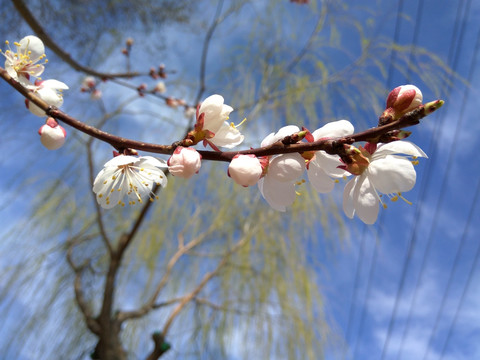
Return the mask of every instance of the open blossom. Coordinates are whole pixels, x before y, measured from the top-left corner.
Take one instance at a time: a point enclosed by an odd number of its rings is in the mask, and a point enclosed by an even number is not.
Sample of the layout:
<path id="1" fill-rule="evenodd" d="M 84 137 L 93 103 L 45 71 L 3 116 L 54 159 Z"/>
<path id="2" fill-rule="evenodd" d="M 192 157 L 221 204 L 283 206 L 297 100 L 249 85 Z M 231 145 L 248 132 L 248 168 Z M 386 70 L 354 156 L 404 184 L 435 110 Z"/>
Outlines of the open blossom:
<path id="1" fill-rule="evenodd" d="M 58 124 L 55 119 L 51 118 L 47 118 L 46 124 L 41 127 L 38 132 L 40 136 L 41 143 L 49 150 L 55 150 L 63 146 L 65 142 L 66 137 L 66 133 L 65 129 Z"/>
<path id="2" fill-rule="evenodd" d="M 287 206 L 292 205 L 296 197 L 296 193 L 295 186 L 305 170 L 305 159 L 298 153 L 284 154 L 273 156 L 269 159 L 269 163 L 264 177 L 260 179 L 258 183 L 259 189 L 262 195 L 271 207 L 279 211 L 286 211 Z M 290 125 L 282 128 L 277 132 L 269 134 L 261 143 L 262 147 L 268 146 L 282 139 L 286 136 L 299 132 L 301 130 L 296 126 Z"/>
<path id="3" fill-rule="evenodd" d="M 339 156 L 327 154 L 325 151 L 316 151 L 314 157 L 308 164 L 307 172 L 309 181 L 318 192 L 323 193 L 327 193 L 333 190 L 335 183 L 335 179 L 343 177 L 350 174 L 346 171 L 337 167 L 342 165 Z M 338 121 L 329 123 L 314 131 L 312 134 L 315 141 L 320 139 L 342 137 L 353 134 L 354 128 L 352 124 L 346 120 L 340 120 Z"/>
<path id="4" fill-rule="evenodd" d="M 425 153 L 418 147 L 411 142 L 403 141 L 396 141 L 386 144 L 378 144 L 375 150 L 375 145 L 367 144 L 366 149 L 360 148 L 361 155 L 365 162 L 360 168 L 357 175 L 350 181 L 346 185 L 343 196 L 343 206 L 345 214 L 351 219 L 356 214 L 365 224 L 372 224 L 377 220 L 379 209 L 379 204 L 386 206 L 381 200 L 379 193 L 388 194 L 392 201 L 396 201 L 400 198 L 404 199 L 401 193 L 412 189 L 416 181 L 416 173 L 413 165 L 408 156 L 415 157 L 427 157 Z M 398 155 L 403 153 L 405 156 Z"/>
<path id="5" fill-rule="evenodd" d="M 260 179 L 264 170 L 260 161 L 255 155 L 251 154 L 247 155 L 237 154 L 232 160 L 229 165 L 228 170 L 228 176 L 232 178 L 236 183 L 245 187 L 252 186 L 256 184 Z"/>
<path id="6" fill-rule="evenodd" d="M 229 115 L 234 109 L 228 105 L 224 104 L 224 98 L 221 96 L 216 94 L 210 96 L 202 102 L 197 111 L 197 123 L 195 127 L 196 134 L 199 138 L 204 139 L 215 146 L 230 148 L 232 148 L 243 142 L 244 137 L 233 123 L 228 123 Z"/>
<path id="7" fill-rule="evenodd" d="M 44 69 L 44 65 L 47 61 L 45 53 L 45 49 L 42 41 L 38 37 L 31 35 L 25 37 L 19 42 L 15 42 L 16 51 L 14 51 L 9 48 L 3 53 L 6 58 L 5 65 L 5 69 L 11 77 L 25 86 L 29 85 L 30 76 L 37 77 L 43 73 Z M 10 42 L 6 41 L 8 47 Z"/>
<path id="8" fill-rule="evenodd" d="M 165 187 L 167 184 L 167 177 L 161 168 L 166 168 L 165 162 L 150 156 L 139 157 L 126 155 L 119 155 L 107 162 L 97 176 L 93 185 L 93 191 L 96 195 L 97 201 L 103 208 L 110 209 L 117 205 L 125 206 L 123 199 L 126 194 L 129 199 L 128 203 L 132 205 L 143 202 L 147 197 L 151 202 L 158 197 L 152 192 L 154 184 Z"/>
<path id="9" fill-rule="evenodd" d="M 177 147 L 172 155 L 167 162 L 169 172 L 174 176 L 185 178 L 189 178 L 198 172 L 201 166 L 201 155 L 194 148 L 190 147 L 187 148 L 179 146 Z"/>
<path id="10" fill-rule="evenodd" d="M 62 91 L 68 89 L 68 86 L 62 82 L 52 79 L 49 80 L 39 81 L 34 85 L 27 86 L 33 90 L 35 94 L 48 104 L 56 107 L 60 107 L 63 103 Z M 45 111 L 44 111 L 32 102 L 27 99 L 26 104 L 27 108 L 34 114 L 42 117 L 46 115 Z"/>

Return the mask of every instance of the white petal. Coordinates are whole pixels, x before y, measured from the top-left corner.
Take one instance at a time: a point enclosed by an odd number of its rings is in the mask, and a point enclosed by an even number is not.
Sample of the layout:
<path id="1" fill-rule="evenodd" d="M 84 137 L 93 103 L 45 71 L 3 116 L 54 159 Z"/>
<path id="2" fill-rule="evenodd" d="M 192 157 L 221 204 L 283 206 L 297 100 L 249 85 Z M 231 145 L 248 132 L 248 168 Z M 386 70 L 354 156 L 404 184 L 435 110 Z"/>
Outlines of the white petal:
<path id="1" fill-rule="evenodd" d="M 271 145 L 276 142 L 280 140 L 281 140 L 287 136 L 291 135 L 300 131 L 301 130 L 297 127 L 299 126 L 292 125 L 288 125 L 284 127 L 283 127 L 276 132 L 277 133 L 272 133 L 267 136 L 261 143 L 262 148 L 263 147 Z"/>
<path id="2" fill-rule="evenodd" d="M 314 131 L 312 134 L 315 140 L 323 138 L 332 137 L 342 137 L 353 134 L 354 130 L 353 125 L 349 121 L 345 120 L 338 120 L 340 121 L 331 122 L 326 124 L 322 127 Z"/>
<path id="3" fill-rule="evenodd" d="M 216 132 L 214 138 L 208 140 L 218 147 L 232 148 L 242 143 L 244 139 L 244 137 L 235 127 L 231 126 L 228 122 L 224 122 L 220 129 Z"/>
<path id="4" fill-rule="evenodd" d="M 215 133 L 219 130 L 223 123 L 227 120 L 230 113 L 234 109 L 229 106 L 224 104 L 224 98 L 217 94 L 210 96 L 201 103 L 199 110 L 199 114 L 204 113 L 204 129 L 207 129 Z"/>
<path id="5" fill-rule="evenodd" d="M 152 156 L 143 156 L 139 158 L 138 157 L 139 162 L 139 166 L 146 164 L 163 169 L 167 169 L 169 167 L 168 166 L 165 160 L 156 158 Z"/>
<path id="6" fill-rule="evenodd" d="M 297 153 L 291 154 L 283 154 L 275 157 L 270 161 L 268 169 L 268 176 L 278 181 L 283 182 L 293 182 L 301 176 L 305 170 L 305 161 L 302 156 Z"/>
<path id="7" fill-rule="evenodd" d="M 387 155 L 394 154 L 403 154 L 412 156 L 423 157 L 427 158 L 427 155 L 416 145 L 410 142 L 406 141 L 395 141 L 385 144 L 379 144 L 377 148 L 372 157 L 372 160 L 383 157 Z"/>
<path id="8" fill-rule="evenodd" d="M 105 163 L 104 167 L 116 167 L 128 164 L 132 164 L 138 161 L 138 157 L 124 155 L 120 155 L 113 158 L 106 163 Z"/>
<path id="9" fill-rule="evenodd" d="M 333 179 L 328 176 L 316 163 L 310 162 L 309 168 L 307 172 L 309 180 L 314 187 L 317 192 L 324 193 L 328 193 L 332 191 L 334 187 L 335 183 Z"/>
<path id="10" fill-rule="evenodd" d="M 295 187 L 293 183 L 285 182 L 279 182 L 267 176 L 259 180 L 258 185 L 262 195 L 271 207 L 276 210 L 284 212 L 288 206 L 292 205 L 296 197 Z"/>
<path id="11" fill-rule="evenodd" d="M 370 182 L 368 177 L 362 174 L 358 179 L 356 184 L 354 188 L 353 200 L 354 202 L 355 212 L 362 221 L 367 224 L 374 224 L 378 216 L 379 208 L 379 201 L 378 196 L 374 188 Z"/>
<path id="12" fill-rule="evenodd" d="M 65 90 L 70 88 L 66 85 L 66 84 L 60 81 L 53 79 L 49 79 L 41 82 L 41 86 L 43 87 L 47 87 L 53 89 Z"/>
<path id="13" fill-rule="evenodd" d="M 366 171 L 373 184 L 378 191 L 387 194 L 411 190 L 415 184 L 416 180 L 416 173 L 413 165 L 407 158 L 389 155 L 384 158 L 372 162 Z"/>
<path id="14" fill-rule="evenodd" d="M 37 37 L 32 35 L 29 35 L 20 40 L 20 52 L 24 53 L 26 51 L 24 50 L 29 51 L 31 52 L 30 57 L 33 61 L 37 59 L 45 53 L 45 50 L 43 42 Z"/>
<path id="15" fill-rule="evenodd" d="M 345 213 L 347 217 L 352 218 L 354 217 L 355 211 L 354 203 L 353 198 L 353 193 L 354 187 L 359 177 L 355 177 L 347 183 L 344 189 L 343 198 L 343 208 Z"/>
<path id="16" fill-rule="evenodd" d="M 336 178 L 340 178 L 344 176 L 349 176 L 350 173 L 342 169 L 337 168 L 344 164 L 340 161 L 340 157 L 336 155 L 330 155 L 323 151 L 318 151 L 320 152 L 316 152 L 315 158 L 311 162 L 310 164 L 314 163 L 318 166 L 323 169 L 324 172 L 331 176 Z"/>

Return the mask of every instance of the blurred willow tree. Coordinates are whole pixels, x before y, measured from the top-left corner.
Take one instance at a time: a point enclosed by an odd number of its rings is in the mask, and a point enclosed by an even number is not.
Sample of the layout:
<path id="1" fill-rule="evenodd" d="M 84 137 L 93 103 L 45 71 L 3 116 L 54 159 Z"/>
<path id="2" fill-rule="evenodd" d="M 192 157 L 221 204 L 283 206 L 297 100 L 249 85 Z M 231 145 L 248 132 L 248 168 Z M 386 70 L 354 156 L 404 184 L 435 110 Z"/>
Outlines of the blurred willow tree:
<path id="1" fill-rule="evenodd" d="M 2 121 L 2 151 L 16 149 L 17 161 L 6 160 L 1 166 L 10 174 L 2 185 L 13 195 L 2 209 L 16 224 L 4 224 L 1 258 L 0 309 L 3 321 L 0 351 L 6 358 L 29 359 L 125 359 L 190 358 L 322 359 L 327 341 L 338 341 L 326 321 L 318 275 L 321 264 L 318 255 L 348 236 L 334 196 L 319 196 L 306 185 L 299 187 L 300 196 L 287 214 L 272 211 L 260 197 L 256 188 L 243 189 L 227 180 L 224 164 L 203 164 L 200 174 L 189 181 L 172 178 L 155 203 L 104 212 L 97 206 L 90 185 L 112 149 L 69 128 L 68 145 L 51 155 L 33 140 L 32 116 L 20 108 L 21 98 L 2 85 L 2 113 L 17 117 L 15 122 Z M 220 93 L 236 110 L 235 120 L 248 119 L 244 129 L 248 146 L 256 145 L 265 135 L 287 124 L 296 124 L 314 130 L 329 121 L 345 117 L 362 128 L 376 123 L 375 115 L 382 112 L 391 51 L 396 53 L 394 67 L 402 73 L 414 72 L 423 86 L 435 92 L 448 70 L 435 56 L 424 49 L 395 44 L 379 30 L 388 17 L 373 4 L 356 6 L 354 1 L 311 1 L 307 6 L 279 0 L 245 1 L 132 1 L 51 0 L 4 3 L 1 30 L 13 41 L 31 33 L 24 14 L 26 8 L 49 37 L 78 64 L 107 73 L 126 71 L 127 65 L 143 74 L 164 62 L 168 73 L 166 96 L 185 99 L 191 105 L 211 94 Z M 85 73 L 77 70 L 57 52 L 46 49 L 50 62 L 43 77 L 56 78 L 70 85 L 63 110 L 81 120 L 122 136 L 167 144 L 180 139 L 192 123 L 181 111 L 165 105 L 165 96 L 138 96 L 136 89 L 143 82 L 151 89 L 156 83 L 146 75 L 99 84 L 104 96 L 95 102 L 78 90 Z M 135 39 L 128 60 L 121 52 L 127 37 Z M 18 167 L 18 154 L 23 165 Z"/>

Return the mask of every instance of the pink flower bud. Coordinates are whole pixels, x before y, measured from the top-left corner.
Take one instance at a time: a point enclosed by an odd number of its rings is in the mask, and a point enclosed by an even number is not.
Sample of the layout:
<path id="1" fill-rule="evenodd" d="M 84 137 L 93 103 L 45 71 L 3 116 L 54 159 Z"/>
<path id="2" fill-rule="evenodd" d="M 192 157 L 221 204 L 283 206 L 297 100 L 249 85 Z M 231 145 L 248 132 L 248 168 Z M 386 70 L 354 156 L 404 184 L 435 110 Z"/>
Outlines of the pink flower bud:
<path id="1" fill-rule="evenodd" d="M 65 142 L 66 137 L 66 133 L 65 129 L 58 124 L 55 119 L 51 118 L 47 118 L 46 124 L 41 127 L 38 132 L 41 137 L 40 139 L 42 144 L 49 150 L 55 150 L 63 146 Z"/>
<path id="2" fill-rule="evenodd" d="M 96 81 L 94 77 L 92 76 L 86 76 L 82 82 L 82 87 L 88 89 L 93 89 L 96 85 Z"/>
<path id="3" fill-rule="evenodd" d="M 392 108 L 397 115 L 402 115 L 416 108 L 422 104 L 423 98 L 421 91 L 417 87 L 413 85 L 404 85 L 396 88 L 391 91 L 387 99 L 386 108 Z"/>
<path id="4" fill-rule="evenodd" d="M 230 163 L 228 170 L 228 176 L 232 178 L 236 183 L 245 187 L 252 186 L 258 182 L 262 175 L 263 169 L 261 164 L 258 158 L 255 155 L 251 154 L 249 155 L 236 155 Z"/>
<path id="5" fill-rule="evenodd" d="M 91 93 L 91 99 L 94 100 L 99 100 L 102 96 L 102 92 L 100 90 L 96 89 L 94 89 Z"/>
<path id="6" fill-rule="evenodd" d="M 184 178 L 189 178 L 198 172 L 201 166 L 201 156 L 194 148 L 190 147 L 186 148 L 180 146 L 175 149 L 175 151 L 169 159 L 167 163 L 169 171 L 172 175 Z"/>
<path id="7" fill-rule="evenodd" d="M 166 92 L 166 86 L 164 82 L 163 81 L 159 81 L 156 85 L 154 89 L 153 90 L 154 92 L 158 92 L 158 93 L 162 94 Z"/>

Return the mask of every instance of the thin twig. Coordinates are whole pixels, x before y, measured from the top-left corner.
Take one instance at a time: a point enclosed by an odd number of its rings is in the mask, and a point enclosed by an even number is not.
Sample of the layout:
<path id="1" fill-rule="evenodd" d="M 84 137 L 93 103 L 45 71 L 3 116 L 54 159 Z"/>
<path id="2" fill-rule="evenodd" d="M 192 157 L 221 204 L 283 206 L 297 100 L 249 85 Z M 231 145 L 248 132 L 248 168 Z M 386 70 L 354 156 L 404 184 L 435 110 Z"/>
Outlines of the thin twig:
<path id="1" fill-rule="evenodd" d="M 12 2 L 18 12 L 41 40 L 49 48 L 60 58 L 66 63 L 76 70 L 94 76 L 104 79 L 123 78 L 130 78 L 142 75 L 149 75 L 147 74 L 141 74 L 137 72 L 117 73 L 105 73 L 99 72 L 89 67 L 79 64 L 70 54 L 66 52 L 51 38 L 33 15 L 25 4 L 23 0 L 12 0 Z"/>

